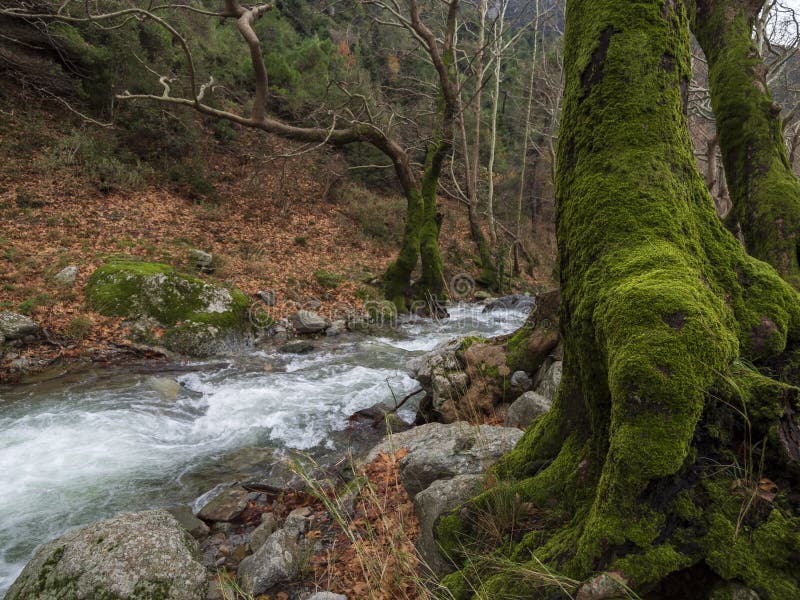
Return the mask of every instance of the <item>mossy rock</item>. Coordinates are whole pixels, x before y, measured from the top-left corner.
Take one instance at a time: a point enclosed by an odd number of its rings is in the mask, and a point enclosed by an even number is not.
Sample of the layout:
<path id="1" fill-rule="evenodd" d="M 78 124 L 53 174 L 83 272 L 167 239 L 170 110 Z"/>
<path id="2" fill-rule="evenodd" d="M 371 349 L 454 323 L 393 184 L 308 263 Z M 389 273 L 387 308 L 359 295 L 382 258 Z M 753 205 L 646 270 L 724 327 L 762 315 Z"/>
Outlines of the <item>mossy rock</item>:
<path id="1" fill-rule="evenodd" d="M 241 292 L 177 271 L 171 265 L 116 259 L 98 268 L 90 277 L 86 289 L 87 298 L 91 306 L 103 314 L 130 318 L 147 317 L 154 319 L 168 329 L 164 342 L 167 347 L 175 351 L 196 356 L 204 356 L 213 352 L 212 348 L 221 337 L 246 331 L 249 327 L 248 316 L 249 299 Z"/>

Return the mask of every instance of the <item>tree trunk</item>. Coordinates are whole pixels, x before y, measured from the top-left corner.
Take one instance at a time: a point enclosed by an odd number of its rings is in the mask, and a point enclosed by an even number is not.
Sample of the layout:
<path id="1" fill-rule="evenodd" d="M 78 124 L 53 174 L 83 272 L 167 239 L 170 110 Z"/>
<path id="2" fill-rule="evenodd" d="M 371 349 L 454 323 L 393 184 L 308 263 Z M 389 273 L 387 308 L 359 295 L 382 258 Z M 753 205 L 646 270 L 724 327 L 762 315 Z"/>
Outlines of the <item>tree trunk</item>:
<path id="1" fill-rule="evenodd" d="M 773 265 L 783 277 L 796 286 L 800 285 L 800 265 L 797 260 L 800 229 L 800 183 L 793 173 L 783 136 L 780 108 L 772 99 L 766 83 L 767 68 L 759 54 L 752 37 L 752 26 L 764 1 L 758 0 L 689 0 L 693 31 L 708 59 L 712 105 L 716 118 L 726 175 L 733 205 L 732 213 L 739 222 L 750 254 Z"/>
<path id="2" fill-rule="evenodd" d="M 796 557 L 800 549 L 798 503 L 772 496 L 772 481 L 787 500 L 798 490 L 798 389 L 764 377 L 751 365 L 777 360 L 800 336 L 800 305 L 796 291 L 769 266 L 750 257 L 722 225 L 694 160 L 685 114 L 691 69 L 688 19 L 682 3 L 660 0 L 568 0 L 564 112 L 558 150 L 557 221 L 562 298 L 560 324 L 564 353 L 563 378 L 552 410 L 533 424 L 512 453 L 503 458 L 494 472 L 495 485 L 437 524 L 441 549 L 464 567 L 443 580 L 457 598 L 555 598 L 571 583 L 552 577 L 554 572 L 582 582 L 602 571 L 612 572 L 645 598 L 711 597 L 713 587 L 733 578 L 756 590 L 763 600 L 800 597 Z M 546 340 L 551 321 L 541 318 L 506 341 L 510 357 L 524 357 L 531 336 Z M 620 586 L 605 595 L 576 595 L 587 598 L 626 597 Z"/>

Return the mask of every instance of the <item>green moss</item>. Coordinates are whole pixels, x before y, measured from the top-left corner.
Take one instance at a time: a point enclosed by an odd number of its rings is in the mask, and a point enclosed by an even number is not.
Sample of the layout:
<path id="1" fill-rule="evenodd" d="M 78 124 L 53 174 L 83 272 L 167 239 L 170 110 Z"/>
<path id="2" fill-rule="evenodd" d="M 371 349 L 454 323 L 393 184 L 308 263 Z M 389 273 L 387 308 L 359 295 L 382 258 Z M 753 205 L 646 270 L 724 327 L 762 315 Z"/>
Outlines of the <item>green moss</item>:
<path id="1" fill-rule="evenodd" d="M 767 69 L 754 44 L 752 36 L 752 20 L 760 9 L 760 5 L 734 0 L 695 0 L 689 3 L 692 8 L 692 28 L 709 61 L 709 76 L 712 106 L 717 120 L 720 145 L 733 206 L 732 213 L 741 226 L 748 250 L 754 256 L 769 263 L 794 285 L 800 284 L 800 267 L 798 263 L 798 239 L 796 233 L 800 227 L 800 183 L 792 170 L 783 136 L 780 108 L 774 103 L 766 84 Z"/>
<path id="2" fill-rule="evenodd" d="M 100 312 L 107 315 L 130 317 L 149 316 L 166 326 L 172 326 L 185 320 L 216 326 L 222 329 L 245 328 L 249 300 L 243 293 L 209 283 L 194 276 L 178 272 L 169 265 L 128 260 L 112 260 L 95 271 L 87 282 L 86 295 L 91 305 Z"/>

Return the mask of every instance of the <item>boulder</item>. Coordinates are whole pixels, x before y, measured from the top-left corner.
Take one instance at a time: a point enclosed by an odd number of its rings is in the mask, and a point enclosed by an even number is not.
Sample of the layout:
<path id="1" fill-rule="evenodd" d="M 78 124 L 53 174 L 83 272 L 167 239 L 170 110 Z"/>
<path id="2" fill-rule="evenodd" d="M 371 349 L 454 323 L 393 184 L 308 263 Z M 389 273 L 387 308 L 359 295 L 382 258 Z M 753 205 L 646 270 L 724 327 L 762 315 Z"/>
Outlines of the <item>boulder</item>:
<path id="1" fill-rule="evenodd" d="M 215 496 L 197 512 L 197 516 L 204 521 L 227 522 L 234 520 L 247 508 L 248 498 L 249 493 L 242 488 L 236 487 L 232 487 L 223 490 Z"/>
<path id="2" fill-rule="evenodd" d="M 53 278 L 56 283 L 65 286 L 73 286 L 76 280 L 80 269 L 75 265 L 69 265 L 57 273 Z"/>
<path id="3" fill-rule="evenodd" d="M 406 369 L 411 377 L 418 380 L 423 386 L 427 386 L 431 384 L 434 376 L 437 374 L 445 374 L 451 371 L 463 370 L 463 366 L 459 360 L 456 354 L 463 342 L 463 338 L 459 338 L 450 341 L 421 356 L 413 358 L 406 363 Z"/>
<path id="4" fill-rule="evenodd" d="M 161 509 L 136 513 L 126 513 L 70 531 L 60 537 L 41 546 L 8 591 L 5 600 L 80 600 L 92 598 L 106 598 L 118 600 L 142 600 L 156 598 L 167 600 L 196 600 L 205 596 L 207 585 L 207 575 L 204 567 L 198 560 L 199 549 L 197 543 L 170 514 Z"/>
<path id="5" fill-rule="evenodd" d="M 485 313 L 497 310 L 510 310 L 528 313 L 535 304 L 535 298 L 532 296 L 516 294 L 499 298 L 487 304 L 482 311 Z"/>
<path id="6" fill-rule="evenodd" d="M 303 548 L 296 535 L 284 529 L 280 529 L 268 537 L 262 546 L 253 554 L 245 558 L 239 565 L 237 573 L 241 585 L 245 593 L 255 596 L 261 595 L 277 585 L 291 581 L 299 575 L 300 571 Z"/>
<path id="7" fill-rule="evenodd" d="M 201 520 L 194 515 L 190 506 L 186 505 L 182 505 L 167 509 L 167 510 L 178 522 L 181 526 L 195 538 L 200 539 L 206 537 L 210 532 L 210 528 Z"/>
<path id="8" fill-rule="evenodd" d="M 163 400 L 173 401 L 177 399 L 181 389 L 181 386 L 179 382 L 173 378 L 152 376 L 147 378 L 146 382 L 150 388 L 158 393 Z"/>
<path id="9" fill-rule="evenodd" d="M 512 403 L 507 412 L 504 424 L 507 427 L 514 427 L 525 428 L 531 424 L 536 418 L 548 412 L 552 405 L 552 401 L 537 392 L 530 391 L 523 394 Z"/>
<path id="10" fill-rule="evenodd" d="M 290 316 L 289 321 L 297 333 L 319 333 L 324 331 L 330 326 L 330 322 L 313 311 L 304 310 L 300 310 Z"/>
<path id="11" fill-rule="evenodd" d="M 7 341 L 22 339 L 30 335 L 36 335 L 39 331 L 39 326 L 27 316 L 21 314 L 10 312 L 0 312 L 0 335 Z"/>
<path id="12" fill-rule="evenodd" d="M 415 511 L 420 524 L 420 532 L 416 545 L 422 563 L 439 578 L 455 569 L 450 561 L 440 553 L 435 537 L 435 528 L 439 517 L 457 507 L 480 491 L 484 479 L 484 475 L 472 474 L 454 476 L 452 479 L 435 481 L 426 489 L 417 494 L 414 500 Z"/>
<path id="13" fill-rule="evenodd" d="M 86 296 L 92 307 L 106 315 L 132 318 L 149 317 L 168 329 L 162 342 L 169 350 L 200 356 L 207 355 L 216 341 L 233 332 L 240 333 L 251 329 L 248 317 L 249 300 L 242 292 L 205 281 L 194 276 L 178 272 L 170 265 L 118 259 L 110 261 L 96 270 L 89 278 L 86 288 Z"/>
<path id="14" fill-rule="evenodd" d="M 337 319 L 332 322 L 330 327 L 326 331 L 326 335 L 330 337 L 340 335 L 347 331 L 347 322 L 343 319 Z"/>
<path id="15" fill-rule="evenodd" d="M 407 431 L 388 436 L 368 454 L 366 461 L 371 462 L 380 453 L 391 453 L 400 448 L 406 448 L 409 452 L 400 462 L 401 481 L 412 498 L 436 480 L 453 478 L 458 475 L 483 473 L 496 463 L 502 455 L 513 449 L 523 432 L 519 429 L 486 425 L 472 426 L 464 421 L 450 424 L 432 423 L 416 427 Z"/>

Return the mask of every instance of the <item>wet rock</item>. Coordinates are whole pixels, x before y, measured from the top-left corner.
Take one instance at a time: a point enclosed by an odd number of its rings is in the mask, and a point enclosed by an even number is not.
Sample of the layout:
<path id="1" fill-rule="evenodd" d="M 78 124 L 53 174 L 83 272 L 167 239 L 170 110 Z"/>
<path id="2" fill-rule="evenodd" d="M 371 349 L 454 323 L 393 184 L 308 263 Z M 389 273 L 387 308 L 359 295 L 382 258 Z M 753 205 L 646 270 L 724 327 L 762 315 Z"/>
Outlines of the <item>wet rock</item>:
<path id="1" fill-rule="evenodd" d="M 535 304 L 535 298 L 531 296 L 517 294 L 499 298 L 487 304 L 482 311 L 485 313 L 497 310 L 511 310 L 528 313 Z"/>
<path id="2" fill-rule="evenodd" d="M 520 429 L 485 425 L 472 426 L 464 421 L 450 424 L 431 423 L 388 436 L 367 455 L 366 462 L 373 461 L 380 452 L 394 452 L 400 448 L 408 448 L 408 453 L 400 462 L 401 481 L 412 498 L 436 480 L 453 478 L 458 475 L 483 473 L 496 463 L 501 456 L 512 449 L 523 433 Z"/>
<path id="3" fill-rule="evenodd" d="M 173 378 L 163 377 L 156 377 L 155 376 L 147 378 L 146 382 L 150 388 L 159 393 L 159 394 L 163 400 L 172 401 L 176 400 L 181 390 L 181 386 L 179 382 Z"/>
<path id="4" fill-rule="evenodd" d="M 197 514 L 199 518 L 205 521 L 228 522 L 237 518 L 247 507 L 249 492 L 239 487 L 232 487 L 222 491 L 201 508 Z"/>
<path id="5" fill-rule="evenodd" d="M 53 278 L 56 283 L 68 287 L 74 285 L 80 269 L 75 265 L 69 265 L 57 273 Z"/>
<path id="6" fill-rule="evenodd" d="M 177 521 L 180 525 L 196 539 L 200 539 L 209 535 L 210 529 L 205 523 L 194 515 L 189 505 L 181 505 L 167 510 Z"/>
<path id="7" fill-rule="evenodd" d="M 482 302 L 488 300 L 493 299 L 492 294 L 485 290 L 477 290 L 473 295 L 473 299 L 477 302 Z"/>
<path id="8" fill-rule="evenodd" d="M 199 550 L 196 542 L 168 512 L 161 510 L 126 513 L 70 531 L 60 537 L 41 546 L 7 593 L 6 600 L 75 600 L 93 598 L 113 598 L 119 600 L 154 598 L 169 600 L 194 600 L 205 597 L 207 587 L 206 570 L 197 559 Z"/>
<path id="9" fill-rule="evenodd" d="M 507 412 L 504 423 L 506 427 L 516 427 L 525 428 L 533 422 L 538 417 L 548 412 L 552 405 L 552 401 L 536 392 L 530 391 L 523 394 L 512 403 Z"/>
<path id="10" fill-rule="evenodd" d="M 261 515 L 261 524 L 250 534 L 249 545 L 251 553 L 255 553 L 266 541 L 269 537 L 276 529 L 276 520 L 272 512 L 266 512 Z"/>
<path id="11" fill-rule="evenodd" d="M 0 312 L 0 333 L 5 339 L 5 341 L 19 340 L 32 335 L 36 335 L 39 331 L 39 326 L 27 316 L 21 314 L 10 312 Z"/>
<path id="12" fill-rule="evenodd" d="M 313 311 L 304 310 L 300 310 L 289 317 L 289 321 L 297 333 L 320 333 L 324 331 L 330 326 L 330 322 Z"/>
<path id="13" fill-rule="evenodd" d="M 424 490 L 417 494 L 414 500 L 415 509 L 420 525 L 420 533 L 417 543 L 417 550 L 423 562 L 433 573 L 439 577 L 456 569 L 449 560 L 441 554 L 435 538 L 435 527 L 438 519 L 445 513 L 457 507 L 480 491 L 485 476 L 476 474 L 457 475 L 451 479 L 436 481 Z"/>
<path id="14" fill-rule="evenodd" d="M 280 529 L 272 534 L 256 552 L 243 560 L 239 565 L 237 573 L 242 587 L 246 593 L 256 596 L 263 594 L 279 584 L 291 581 L 299 575 L 303 549 L 296 536 L 285 529 Z"/>
<path id="15" fill-rule="evenodd" d="M 510 381 L 511 387 L 524 392 L 531 390 L 533 387 L 533 381 L 527 373 L 523 371 L 517 371 L 512 374 Z"/>
<path id="16" fill-rule="evenodd" d="M 283 345 L 280 349 L 283 353 L 300 354 L 306 354 L 316 349 L 313 343 L 307 340 L 299 339 L 301 340 L 296 340 L 290 341 Z"/>
<path id="17" fill-rule="evenodd" d="M 211 324 L 187 321 L 180 326 L 167 331 L 163 338 L 164 345 L 171 351 L 190 356 L 205 358 L 219 353 L 224 344 L 222 338 L 222 329 Z"/>
<path id="18" fill-rule="evenodd" d="M 335 336 L 341 335 L 347 331 L 347 325 L 345 320 L 340 319 L 338 320 L 334 320 L 331 325 L 326 331 L 326 335 L 330 337 Z"/>

